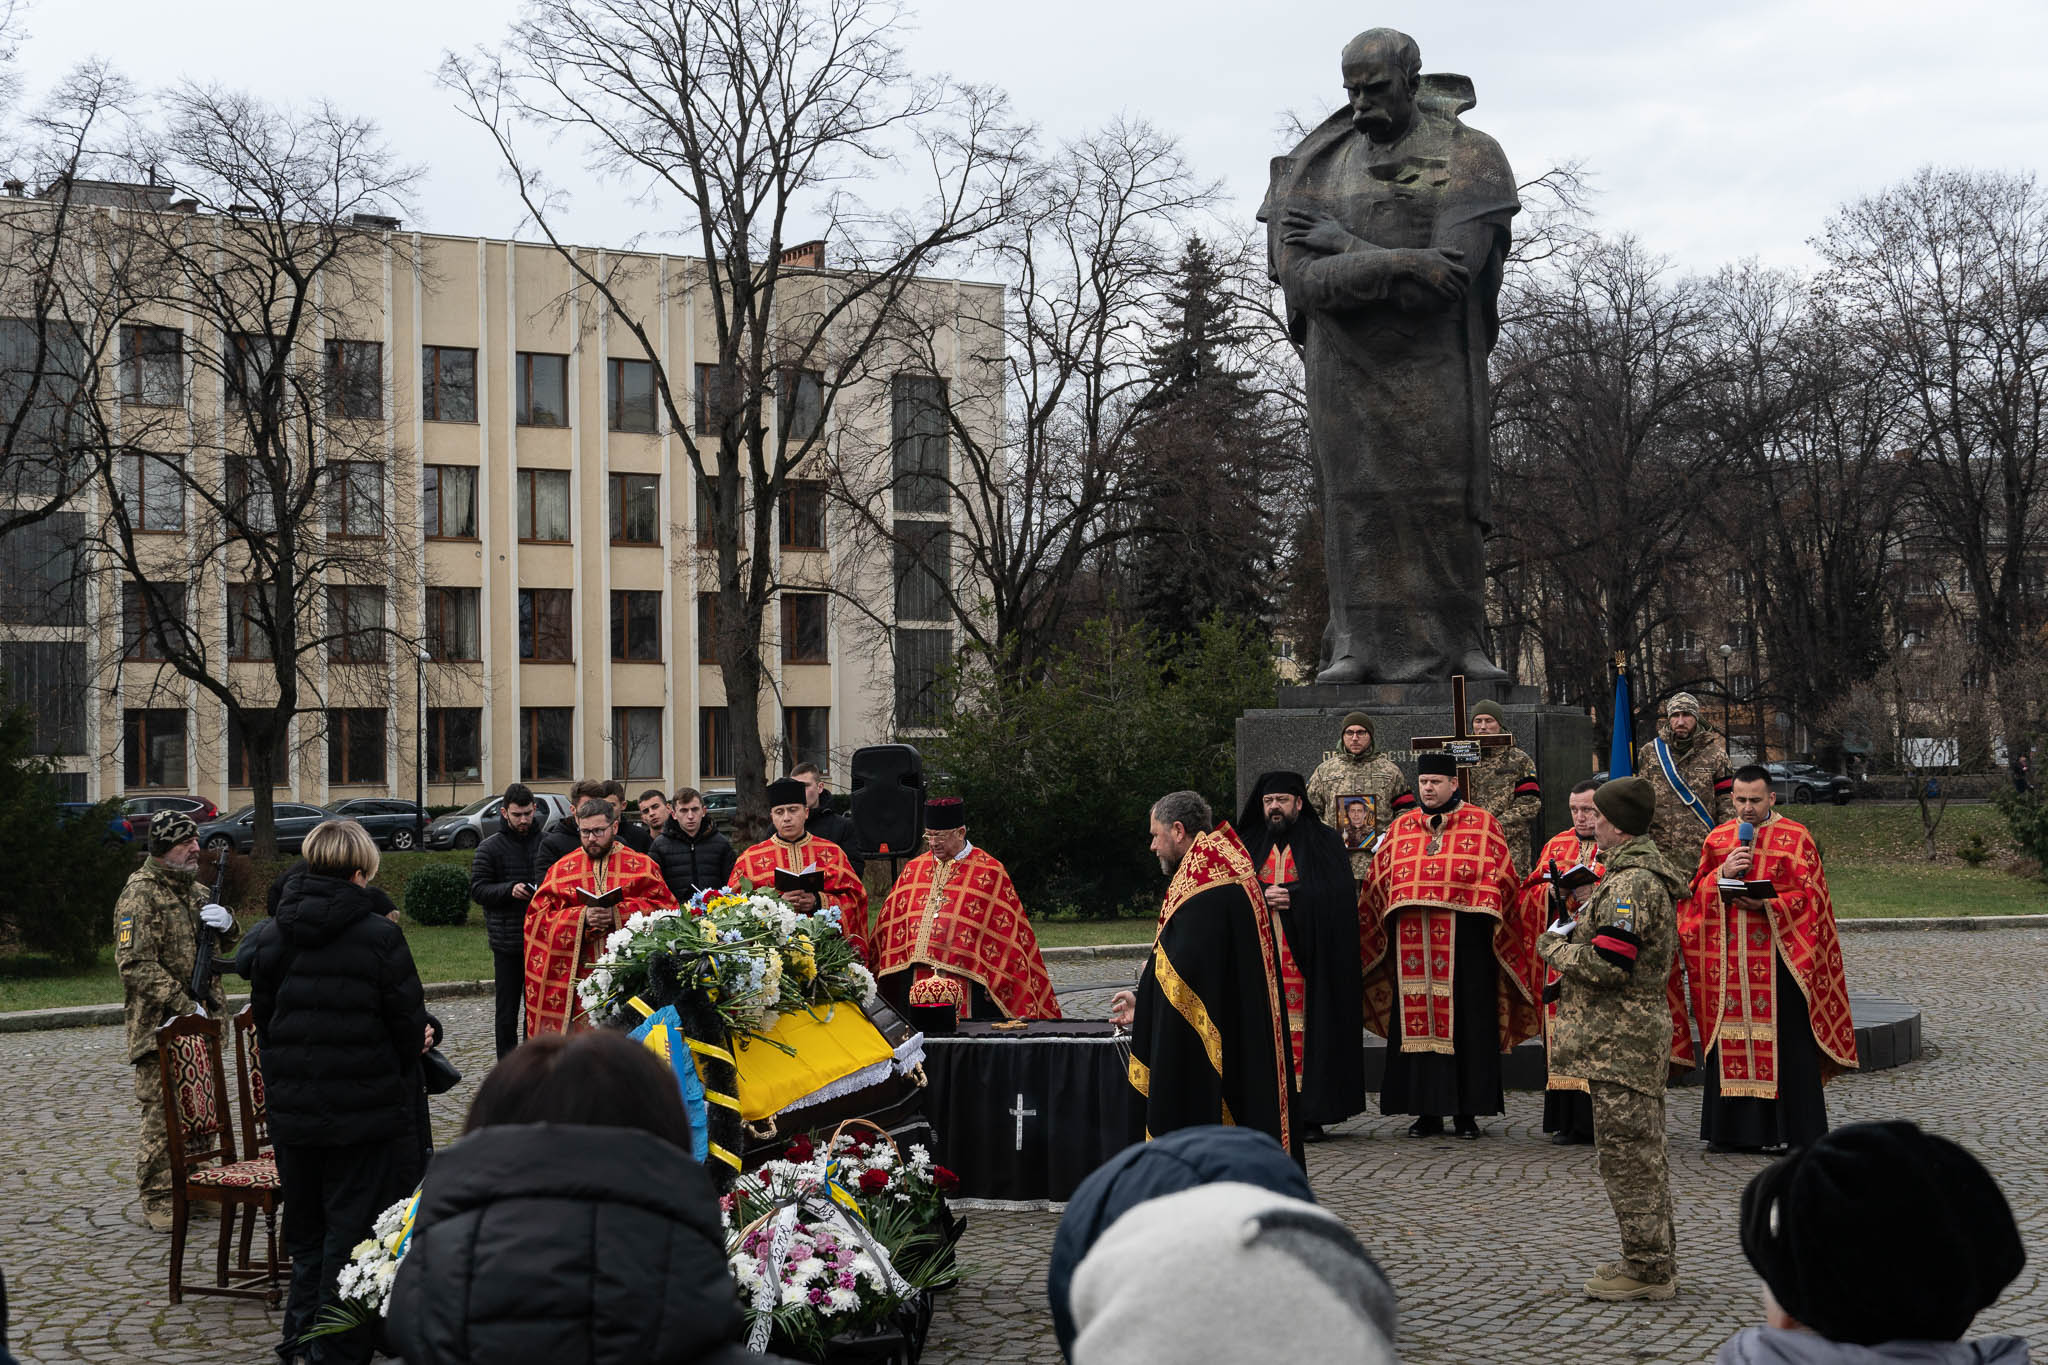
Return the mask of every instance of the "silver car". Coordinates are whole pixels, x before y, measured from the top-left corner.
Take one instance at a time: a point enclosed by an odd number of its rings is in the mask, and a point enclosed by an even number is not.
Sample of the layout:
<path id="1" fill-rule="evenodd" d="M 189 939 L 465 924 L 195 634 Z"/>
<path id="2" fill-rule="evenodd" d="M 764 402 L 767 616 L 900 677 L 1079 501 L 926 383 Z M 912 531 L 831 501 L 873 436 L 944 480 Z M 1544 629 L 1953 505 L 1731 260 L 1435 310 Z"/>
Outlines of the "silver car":
<path id="1" fill-rule="evenodd" d="M 486 837 L 498 831 L 503 826 L 499 811 L 502 804 L 502 795 L 482 797 L 460 810 L 437 818 L 428 824 L 425 834 L 425 847 L 430 850 L 457 849 L 473 849 Z M 536 819 L 542 828 L 571 813 L 567 796 L 549 793 L 536 793 Z"/>

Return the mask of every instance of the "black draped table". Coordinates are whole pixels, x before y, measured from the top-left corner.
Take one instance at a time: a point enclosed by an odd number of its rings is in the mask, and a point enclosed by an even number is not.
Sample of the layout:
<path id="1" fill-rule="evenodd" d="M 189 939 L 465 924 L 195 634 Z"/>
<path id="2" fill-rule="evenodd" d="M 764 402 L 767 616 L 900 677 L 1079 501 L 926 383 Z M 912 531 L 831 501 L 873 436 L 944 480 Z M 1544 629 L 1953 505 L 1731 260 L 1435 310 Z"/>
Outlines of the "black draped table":
<path id="1" fill-rule="evenodd" d="M 962 1182 L 956 1198 L 1017 1203 L 1064 1202 L 1087 1174 L 1142 1134 L 1142 1114 L 1126 1078 L 1129 1039 L 1116 1037 L 1107 1021 L 1033 1021 L 1021 1029 L 999 1029 L 989 1024 L 963 1023 L 957 1033 L 925 1039 L 926 1113 L 936 1132 L 939 1161 L 958 1174 Z"/>

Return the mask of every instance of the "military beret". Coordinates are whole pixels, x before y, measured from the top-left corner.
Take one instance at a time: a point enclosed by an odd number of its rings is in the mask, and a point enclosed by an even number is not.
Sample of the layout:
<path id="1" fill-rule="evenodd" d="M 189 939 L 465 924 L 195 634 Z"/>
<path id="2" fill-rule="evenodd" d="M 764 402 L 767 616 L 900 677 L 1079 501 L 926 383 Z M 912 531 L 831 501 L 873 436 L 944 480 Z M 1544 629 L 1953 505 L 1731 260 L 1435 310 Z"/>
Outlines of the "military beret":
<path id="1" fill-rule="evenodd" d="M 152 815 L 149 824 L 149 851 L 152 856 L 162 857 L 178 845 L 197 836 L 198 827 L 189 815 L 182 811 L 172 810 L 160 810 Z"/>

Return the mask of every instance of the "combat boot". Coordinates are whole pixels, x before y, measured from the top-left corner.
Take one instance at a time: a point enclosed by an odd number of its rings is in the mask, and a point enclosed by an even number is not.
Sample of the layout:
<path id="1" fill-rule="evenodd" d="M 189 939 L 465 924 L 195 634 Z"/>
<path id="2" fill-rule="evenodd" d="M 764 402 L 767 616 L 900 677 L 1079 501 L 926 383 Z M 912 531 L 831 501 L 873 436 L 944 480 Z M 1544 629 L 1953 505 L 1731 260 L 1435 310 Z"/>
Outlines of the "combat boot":
<path id="1" fill-rule="evenodd" d="M 1623 1272 L 1620 1267 L 1602 1266 L 1602 1270 L 1614 1269 L 1614 1274 L 1597 1276 L 1584 1284 L 1584 1291 L 1590 1298 L 1604 1302 L 1667 1301 L 1675 1297 L 1677 1290 L 1676 1276 L 1664 1282 L 1648 1282 L 1636 1279 Z"/>

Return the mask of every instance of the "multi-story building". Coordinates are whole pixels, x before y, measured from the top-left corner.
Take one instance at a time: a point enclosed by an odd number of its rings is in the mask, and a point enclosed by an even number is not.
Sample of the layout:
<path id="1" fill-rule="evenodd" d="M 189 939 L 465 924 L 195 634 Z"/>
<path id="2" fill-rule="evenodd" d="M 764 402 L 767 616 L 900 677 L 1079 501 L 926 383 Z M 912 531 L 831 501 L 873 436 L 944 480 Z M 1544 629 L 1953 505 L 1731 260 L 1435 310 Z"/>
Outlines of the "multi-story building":
<path id="1" fill-rule="evenodd" d="M 632 787 L 716 786 L 732 776 L 729 710 L 711 645 L 713 607 L 688 442 L 713 450 L 706 396 L 714 379 L 707 273 L 690 257 L 623 257 L 665 370 L 692 387 L 693 429 L 672 430 L 640 341 L 594 307 L 560 254 L 544 245 L 419 233 L 371 222 L 382 234 L 381 275 L 347 329 L 320 342 L 343 375 L 347 415 L 366 435 L 337 476 L 324 534 L 369 540 L 393 570 L 382 583 L 352 574 L 328 588 L 330 614 L 374 629 L 326 651 L 319 692 L 295 721 L 277 793 L 315 802 L 411 790 L 423 754 L 429 803 L 461 803 L 520 779 L 555 789 L 581 775 L 618 776 Z M 103 489 L 0 544 L 0 669 L 37 716 L 39 737 L 73 800 L 158 790 L 198 793 L 229 809 L 248 800 L 248 755 L 221 702 L 149 657 L 130 584 L 97 557 L 76 575 L 69 551 L 107 511 Z M 774 513 L 777 598 L 764 628 L 760 725 L 775 768 L 817 761 L 841 779 L 851 750 L 931 723 L 932 678 L 950 661 L 953 637 L 926 563 L 857 550 L 851 513 L 831 500 L 823 474 L 790 481 Z M 187 627 L 221 642 L 227 676 L 253 700 L 273 695 L 272 671 L 239 624 L 247 590 L 233 565 L 193 564 L 200 510 L 173 479 L 154 498 L 146 460 L 127 495 L 131 513 L 146 519 L 151 561 L 180 583 Z M 881 401 L 822 403 L 818 375 L 786 375 L 780 420 L 819 424 L 830 459 L 879 458 L 878 497 L 889 498 L 888 461 L 945 459 L 945 423 L 925 431 L 914 404 L 887 401 L 892 387 L 939 395 L 961 375 L 879 372 L 864 380 Z M 115 401 L 194 424 L 218 423 L 231 396 L 179 360 L 178 314 L 123 331 Z M 947 281 L 919 285 L 968 327 L 1000 314 L 1001 287 Z M 899 486 L 886 519 L 928 522 L 941 544 L 950 529 L 946 497 L 905 500 Z M 785 260 L 821 272 L 823 246 L 812 243 Z M 951 345 L 956 365 L 997 348 Z M 999 388 L 1000 376 L 974 375 L 975 388 Z"/>

